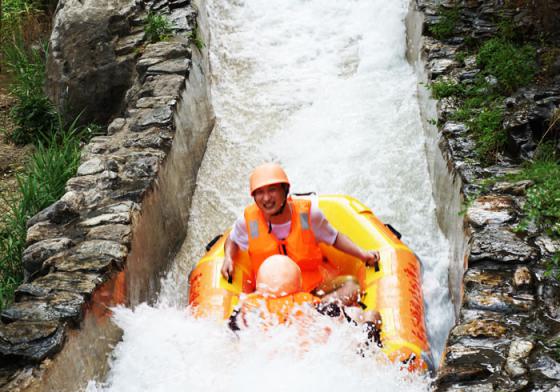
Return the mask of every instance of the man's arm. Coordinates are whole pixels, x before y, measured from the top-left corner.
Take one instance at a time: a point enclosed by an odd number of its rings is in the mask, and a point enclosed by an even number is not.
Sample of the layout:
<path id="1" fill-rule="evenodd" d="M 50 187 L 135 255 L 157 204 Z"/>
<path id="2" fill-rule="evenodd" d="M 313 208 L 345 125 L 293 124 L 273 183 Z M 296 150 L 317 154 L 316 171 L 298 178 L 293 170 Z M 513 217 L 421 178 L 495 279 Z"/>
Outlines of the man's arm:
<path id="1" fill-rule="evenodd" d="M 223 264 L 221 269 L 221 273 L 224 278 L 229 281 L 233 276 L 234 268 L 234 264 L 233 259 L 239 250 L 239 246 L 231 239 L 229 235 L 227 236 L 224 246 L 224 259 Z"/>
<path id="2" fill-rule="evenodd" d="M 363 261 L 366 265 L 371 267 L 376 265 L 380 258 L 379 252 L 374 250 L 365 251 L 359 247 L 349 238 L 345 235 L 339 231 L 337 238 L 333 244 L 333 246 L 337 249 L 352 256 L 356 257 Z"/>

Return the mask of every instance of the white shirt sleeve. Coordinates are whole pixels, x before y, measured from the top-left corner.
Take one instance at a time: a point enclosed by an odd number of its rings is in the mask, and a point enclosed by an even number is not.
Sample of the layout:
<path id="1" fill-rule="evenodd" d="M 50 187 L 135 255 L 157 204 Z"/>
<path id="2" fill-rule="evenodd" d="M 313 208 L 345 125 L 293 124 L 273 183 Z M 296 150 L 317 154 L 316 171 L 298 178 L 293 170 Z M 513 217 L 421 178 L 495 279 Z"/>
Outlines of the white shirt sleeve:
<path id="1" fill-rule="evenodd" d="M 246 228 L 246 224 L 245 220 L 244 215 L 237 218 L 229 235 L 230 239 L 234 242 L 245 252 L 248 248 L 248 234 Z"/>
<path id="2" fill-rule="evenodd" d="M 338 235 L 338 231 L 331 225 L 323 213 L 320 209 L 318 204 L 318 200 L 315 196 L 311 201 L 310 217 L 312 229 L 316 239 L 319 242 L 323 242 L 329 245 L 334 244 Z"/>

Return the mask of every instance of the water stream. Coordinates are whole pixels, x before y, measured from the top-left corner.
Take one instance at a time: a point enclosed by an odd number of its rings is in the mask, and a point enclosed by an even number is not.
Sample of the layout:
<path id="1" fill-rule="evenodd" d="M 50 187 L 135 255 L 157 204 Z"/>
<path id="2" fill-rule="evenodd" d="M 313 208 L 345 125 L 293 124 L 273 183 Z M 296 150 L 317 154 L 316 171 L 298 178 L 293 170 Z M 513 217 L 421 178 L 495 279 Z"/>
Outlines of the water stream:
<path id="1" fill-rule="evenodd" d="M 188 235 L 163 286 L 157 307 L 142 305 L 133 310 L 117 309 L 114 320 L 124 329 L 124 340 L 116 347 L 108 380 L 103 384 L 90 383 L 88 391 L 253 391 L 295 391 L 352 389 L 362 391 L 427 390 L 425 378 L 410 375 L 384 363 L 379 354 L 356 355 L 356 344 L 361 332 L 350 326 L 339 327 L 326 343 L 312 344 L 303 351 L 297 348 L 289 331 L 280 332 L 272 339 L 262 332 L 236 338 L 222 326 L 210 321 L 194 320 L 185 311 L 188 273 L 210 239 L 227 228 L 250 200 L 247 189 L 249 172 L 256 164 L 274 159 L 285 167 L 295 192 L 339 193 L 353 195 L 371 208 L 383 220 L 399 229 L 404 240 L 422 259 L 424 296 L 427 303 L 427 324 L 435 357 L 439 359 L 453 316 L 447 288 L 449 244 L 437 226 L 417 97 L 417 79 L 406 59 L 405 19 L 409 0 L 236 0 L 228 1 L 208 0 L 211 40 L 208 44 L 212 71 L 212 98 L 217 120 L 199 175 L 190 218 Z"/>

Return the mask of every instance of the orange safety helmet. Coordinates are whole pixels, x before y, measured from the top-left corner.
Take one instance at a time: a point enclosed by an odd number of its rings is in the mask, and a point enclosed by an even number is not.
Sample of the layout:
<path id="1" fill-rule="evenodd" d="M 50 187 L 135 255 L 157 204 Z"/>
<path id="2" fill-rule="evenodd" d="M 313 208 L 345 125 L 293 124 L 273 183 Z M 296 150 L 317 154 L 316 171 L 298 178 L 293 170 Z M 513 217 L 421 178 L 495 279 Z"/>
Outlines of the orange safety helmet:
<path id="1" fill-rule="evenodd" d="M 250 176 L 250 194 L 253 195 L 254 191 L 260 188 L 268 185 L 277 184 L 284 184 L 291 185 L 286 174 L 282 167 L 278 164 L 274 163 L 266 163 L 256 167 L 253 171 Z"/>
<path id="2" fill-rule="evenodd" d="M 272 255 L 265 260 L 261 265 L 257 273 L 256 282 L 256 289 L 257 293 L 274 297 L 280 297 L 296 293 L 302 290 L 302 274 L 300 268 L 292 259 L 287 256 L 281 255 Z"/>

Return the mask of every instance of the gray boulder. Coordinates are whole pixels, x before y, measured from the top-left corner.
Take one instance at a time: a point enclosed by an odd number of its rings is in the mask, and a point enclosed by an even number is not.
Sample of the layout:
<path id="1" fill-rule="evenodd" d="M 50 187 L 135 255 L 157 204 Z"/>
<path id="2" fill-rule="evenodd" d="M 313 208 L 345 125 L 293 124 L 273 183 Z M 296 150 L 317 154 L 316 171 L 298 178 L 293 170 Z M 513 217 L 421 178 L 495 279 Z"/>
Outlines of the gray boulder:
<path id="1" fill-rule="evenodd" d="M 130 34 L 132 20 L 140 10 L 135 0 L 59 0 L 50 41 L 50 50 L 47 62 L 47 94 L 65 116 L 66 120 L 72 120 L 81 113 L 80 123 L 94 122 L 106 124 L 115 111 L 119 110 L 125 93 L 132 84 L 136 56 L 134 52 L 120 55 L 116 47 L 117 38 Z"/>

